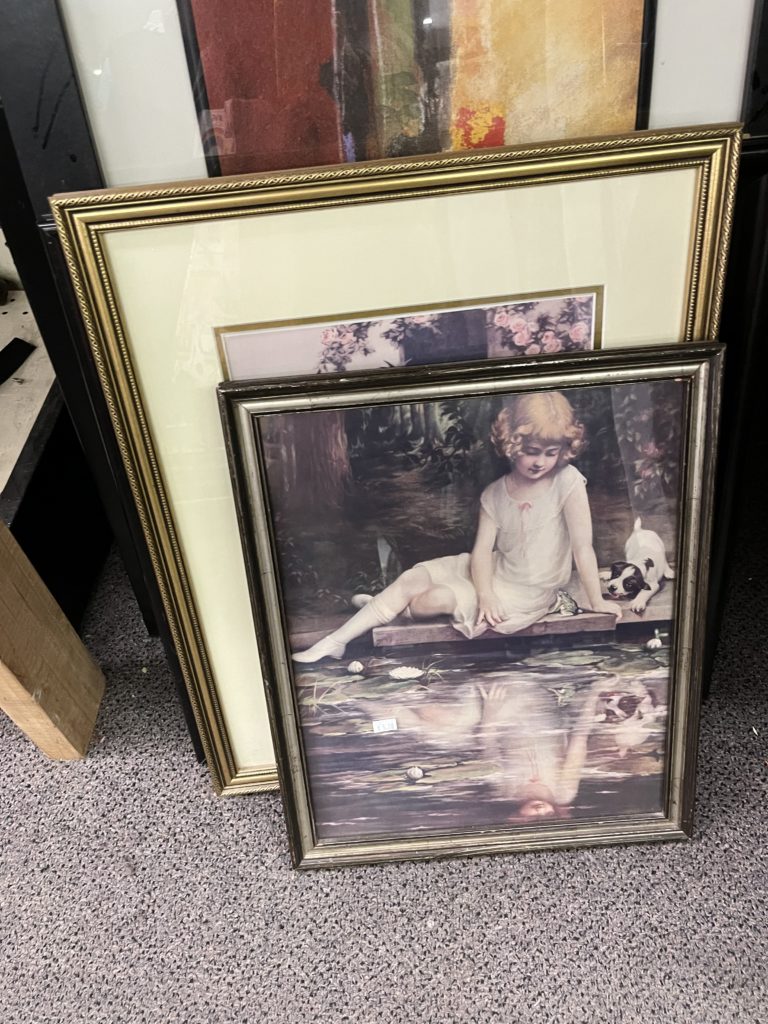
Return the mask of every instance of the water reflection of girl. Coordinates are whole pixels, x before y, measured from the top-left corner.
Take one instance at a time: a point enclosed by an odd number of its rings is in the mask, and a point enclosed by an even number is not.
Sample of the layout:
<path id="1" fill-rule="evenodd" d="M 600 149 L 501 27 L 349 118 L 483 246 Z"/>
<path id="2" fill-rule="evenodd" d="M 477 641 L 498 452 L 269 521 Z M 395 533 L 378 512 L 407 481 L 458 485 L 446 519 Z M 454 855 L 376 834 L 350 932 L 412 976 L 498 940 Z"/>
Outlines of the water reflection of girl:
<path id="1" fill-rule="evenodd" d="M 311 663 L 326 657 L 341 658 L 349 641 L 403 613 L 418 619 L 450 614 L 454 628 L 471 639 L 491 628 L 502 634 L 512 634 L 543 618 L 551 610 L 558 590 L 568 587 L 574 560 L 591 610 L 622 615 L 616 603 L 603 600 L 592 536 L 592 522 L 584 477 L 570 464 L 584 446 L 584 431 L 565 395 L 555 391 L 520 395 L 506 403 L 493 422 L 490 438 L 498 454 L 508 461 L 510 471 L 489 485 L 481 494 L 478 528 L 472 552 L 419 562 L 375 597 L 360 596 L 361 609 L 343 625 L 305 651 L 292 655 L 295 661 Z"/>
<path id="2" fill-rule="evenodd" d="M 489 689 L 481 688 L 483 707 L 479 730 L 486 756 L 499 766 L 491 782 L 499 797 L 516 805 L 510 820 L 526 821 L 567 816 L 578 792 L 586 760 L 588 739 L 594 726 L 597 703 L 602 684 L 596 684 L 583 695 L 581 707 L 568 732 L 564 733 L 550 707 L 542 707 L 540 693 L 536 694 L 531 687 L 507 686 L 496 682 Z"/>
<path id="3" fill-rule="evenodd" d="M 538 681 L 516 673 L 514 678 L 499 679 L 489 684 L 472 684 L 455 693 L 452 701 L 428 700 L 398 710 L 398 724 L 401 729 L 417 731 L 427 742 L 462 747 L 470 743 L 479 747 L 482 759 L 491 764 L 488 781 L 496 798 L 509 805 L 508 820 L 519 823 L 568 817 L 578 792 L 586 761 L 589 737 L 595 726 L 599 696 L 609 683 L 602 677 L 581 691 L 569 709 L 556 707 L 552 694 Z"/>

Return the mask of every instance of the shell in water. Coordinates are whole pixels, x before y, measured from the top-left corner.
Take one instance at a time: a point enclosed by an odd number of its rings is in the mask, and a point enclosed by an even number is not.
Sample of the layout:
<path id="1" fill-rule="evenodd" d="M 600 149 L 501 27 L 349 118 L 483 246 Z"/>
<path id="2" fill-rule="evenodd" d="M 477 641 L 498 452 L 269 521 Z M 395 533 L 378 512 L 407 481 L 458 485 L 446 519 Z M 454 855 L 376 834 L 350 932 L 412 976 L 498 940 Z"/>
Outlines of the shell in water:
<path id="1" fill-rule="evenodd" d="M 424 675 L 424 671 L 412 666 L 402 666 L 390 670 L 389 675 L 392 679 L 404 680 L 417 679 Z"/>
<path id="2" fill-rule="evenodd" d="M 350 662 L 347 667 L 347 671 L 352 674 L 358 674 L 363 672 L 364 668 L 363 663 L 359 661 L 355 660 Z"/>
<path id="3" fill-rule="evenodd" d="M 418 766 L 413 766 L 406 769 L 405 775 L 409 780 L 415 782 L 421 780 L 425 774 L 424 770 Z"/>
<path id="4" fill-rule="evenodd" d="M 664 645 L 660 637 L 657 636 L 650 639 L 646 642 L 646 648 L 649 650 L 654 650 L 659 649 Z"/>

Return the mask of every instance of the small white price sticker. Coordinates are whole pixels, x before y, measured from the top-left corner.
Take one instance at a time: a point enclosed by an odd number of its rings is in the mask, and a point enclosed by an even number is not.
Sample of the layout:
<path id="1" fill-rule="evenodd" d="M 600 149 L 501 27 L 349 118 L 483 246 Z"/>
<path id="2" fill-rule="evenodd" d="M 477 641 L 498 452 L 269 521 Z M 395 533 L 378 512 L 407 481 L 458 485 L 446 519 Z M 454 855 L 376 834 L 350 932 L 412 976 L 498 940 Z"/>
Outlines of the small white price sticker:
<path id="1" fill-rule="evenodd" d="M 396 719 L 392 718 L 387 719 L 377 720 L 372 721 L 372 729 L 374 733 L 380 733 L 394 731 L 398 728 Z"/>

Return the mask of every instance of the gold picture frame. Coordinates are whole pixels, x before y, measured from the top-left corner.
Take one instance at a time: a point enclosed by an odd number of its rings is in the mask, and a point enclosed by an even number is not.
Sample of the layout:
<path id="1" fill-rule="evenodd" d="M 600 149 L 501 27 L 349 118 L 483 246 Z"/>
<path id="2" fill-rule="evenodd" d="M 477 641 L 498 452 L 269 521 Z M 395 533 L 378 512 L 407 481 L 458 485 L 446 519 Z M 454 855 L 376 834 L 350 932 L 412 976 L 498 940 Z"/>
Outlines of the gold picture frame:
<path id="1" fill-rule="evenodd" d="M 213 330 L 222 324 L 340 316 L 357 309 L 419 308 L 433 302 L 561 289 L 593 281 L 605 286 L 606 310 L 602 348 L 703 340 L 717 335 L 736 180 L 740 130 L 732 124 L 568 142 L 184 183 L 54 196 L 51 203 L 95 363 L 107 402 L 214 785 L 227 794 L 275 787 L 277 776 L 214 390 L 221 377 Z"/>
<path id="2" fill-rule="evenodd" d="M 406 369 L 395 379 L 383 372 L 301 383 L 226 383 L 219 388 L 270 705 L 294 865 L 300 868 L 681 838 L 691 834 L 722 355 L 721 345 L 552 357 L 531 362 Z M 345 580 L 371 547 L 371 530 L 386 530 L 396 549 L 430 537 L 424 521 L 428 508 L 451 505 L 443 524 L 456 522 L 450 488 L 435 473 L 430 440 L 413 438 L 406 452 L 395 442 L 380 446 L 382 423 L 410 438 L 416 416 L 451 429 L 466 416 L 471 445 L 451 455 L 455 495 L 468 505 L 467 526 L 477 521 L 477 497 L 467 500 L 473 482 L 483 508 L 499 511 L 497 545 L 513 550 L 512 629 L 463 617 L 464 598 L 462 539 L 444 535 L 437 559 L 422 561 L 386 586 L 374 615 L 367 615 L 377 598 L 347 614 L 343 626 L 369 616 L 357 632 L 344 633 L 341 650 L 305 658 L 323 601 L 311 601 L 303 579 L 291 580 L 297 560 Z M 535 631 L 516 629 L 526 589 L 534 602 L 550 542 L 554 566 L 560 558 L 559 517 L 564 537 L 575 534 L 569 497 L 558 512 L 559 493 L 573 495 L 582 488 L 598 566 L 619 557 L 627 531 L 637 550 L 653 551 L 641 591 L 615 582 L 628 579 L 626 560 L 601 577 L 605 597 L 615 591 L 624 613 L 618 620 L 592 602 L 535 620 Z M 532 477 L 516 456 L 495 462 L 492 457 L 499 424 L 514 422 L 520 408 L 525 418 L 578 434 L 579 446 Z M 284 487 L 284 466 L 299 445 L 324 465 L 328 416 L 336 427 L 328 456 L 335 459 L 340 435 L 349 452 L 351 503 L 322 501 L 311 477 L 304 480 L 299 497 Z M 452 617 L 424 613 L 379 617 L 416 570 L 459 601 Z M 657 441 L 665 468 L 651 487 L 642 456 Z M 578 560 L 568 591 L 588 593 L 590 568 Z M 405 508 L 381 510 L 381 500 L 393 491 Z M 509 480 L 526 487 L 524 503 L 510 497 Z M 519 545 L 537 545 L 538 557 L 527 561 Z M 621 528 L 604 529 L 620 508 Z M 627 425 L 646 434 L 638 445 Z"/>

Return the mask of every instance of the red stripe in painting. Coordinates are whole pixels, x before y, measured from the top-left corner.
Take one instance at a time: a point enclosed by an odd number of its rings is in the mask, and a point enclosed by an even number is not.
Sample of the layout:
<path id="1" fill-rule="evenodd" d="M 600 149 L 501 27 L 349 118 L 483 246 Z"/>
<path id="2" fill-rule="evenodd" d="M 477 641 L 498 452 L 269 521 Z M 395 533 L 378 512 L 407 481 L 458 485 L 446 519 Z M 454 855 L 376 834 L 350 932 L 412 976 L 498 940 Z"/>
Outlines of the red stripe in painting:
<path id="1" fill-rule="evenodd" d="M 340 162 L 342 154 L 337 108 L 330 91 L 333 87 L 334 23 L 332 0 L 229 0 L 224 7 L 219 0 L 191 0 L 204 77 L 214 124 L 222 173 L 227 174 Z"/>

